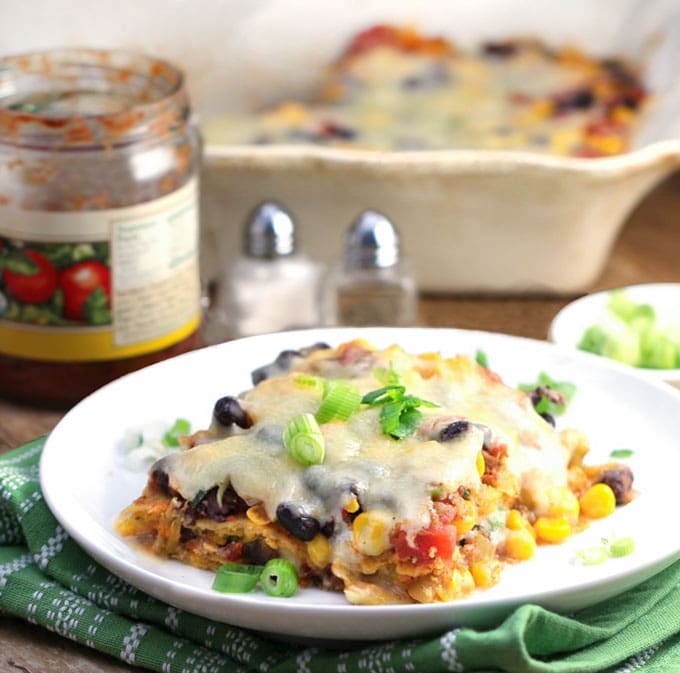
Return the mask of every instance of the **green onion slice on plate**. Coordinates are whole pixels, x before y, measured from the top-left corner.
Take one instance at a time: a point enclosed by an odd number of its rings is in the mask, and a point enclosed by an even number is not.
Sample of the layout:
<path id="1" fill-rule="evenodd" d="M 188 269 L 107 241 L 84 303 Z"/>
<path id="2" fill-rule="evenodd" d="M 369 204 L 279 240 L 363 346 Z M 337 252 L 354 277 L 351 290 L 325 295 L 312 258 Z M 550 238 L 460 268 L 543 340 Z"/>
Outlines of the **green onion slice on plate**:
<path id="1" fill-rule="evenodd" d="M 252 591 L 256 586 L 262 572 L 262 567 L 260 566 L 236 563 L 227 563 L 220 566 L 217 571 L 212 587 L 214 590 L 225 593 L 246 593 Z"/>
<path id="2" fill-rule="evenodd" d="M 323 463 L 325 453 L 325 440 L 318 423 L 314 416 L 308 412 L 295 417 L 288 423 L 283 433 L 283 442 L 293 460 L 304 466 Z"/>
<path id="3" fill-rule="evenodd" d="M 361 403 L 362 396 L 358 389 L 350 383 L 344 380 L 332 380 L 327 382 L 326 390 L 321 404 L 315 416 L 318 423 L 326 423 L 335 420 L 346 421 Z"/>
<path id="4" fill-rule="evenodd" d="M 279 558 L 271 560 L 265 565 L 260 577 L 260 583 L 264 592 L 273 597 L 290 597 L 296 592 L 298 584 L 298 574 L 294 564 L 284 559 Z"/>

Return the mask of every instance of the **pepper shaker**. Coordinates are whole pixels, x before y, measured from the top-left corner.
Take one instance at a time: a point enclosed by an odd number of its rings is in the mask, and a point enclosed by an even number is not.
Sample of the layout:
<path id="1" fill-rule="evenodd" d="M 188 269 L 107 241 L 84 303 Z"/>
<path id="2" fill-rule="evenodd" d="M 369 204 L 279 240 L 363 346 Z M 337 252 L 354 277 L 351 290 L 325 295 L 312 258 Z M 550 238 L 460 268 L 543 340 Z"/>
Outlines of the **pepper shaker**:
<path id="1" fill-rule="evenodd" d="M 350 227 L 345 240 L 344 255 L 329 277 L 325 294 L 325 319 L 328 324 L 357 326 L 378 325 L 391 325 L 400 326 L 416 324 L 417 318 L 417 288 L 406 261 L 400 253 L 399 234 L 390 220 L 379 212 L 368 210 L 360 215 Z"/>
<path id="2" fill-rule="evenodd" d="M 264 202 L 253 211 L 246 222 L 242 255 L 225 269 L 205 339 L 213 343 L 227 339 L 289 329 L 317 326 L 321 323 L 320 290 L 322 267 L 297 249 L 295 225 L 291 216 L 276 202 Z"/>

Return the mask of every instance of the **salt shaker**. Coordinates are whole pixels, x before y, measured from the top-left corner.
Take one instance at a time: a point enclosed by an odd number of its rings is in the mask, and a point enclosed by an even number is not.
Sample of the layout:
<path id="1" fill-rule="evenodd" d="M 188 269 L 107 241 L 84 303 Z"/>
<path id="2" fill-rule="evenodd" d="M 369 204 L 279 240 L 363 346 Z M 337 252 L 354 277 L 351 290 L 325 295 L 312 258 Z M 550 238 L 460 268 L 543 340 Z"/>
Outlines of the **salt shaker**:
<path id="1" fill-rule="evenodd" d="M 210 342 L 288 329 L 317 326 L 321 323 L 320 300 L 321 266 L 297 250 L 294 220 L 281 206 L 273 202 L 265 202 L 257 207 L 246 222 L 242 255 L 225 269 L 221 285 L 218 291 L 209 333 L 206 338 Z"/>
<path id="2" fill-rule="evenodd" d="M 325 319 L 328 324 L 357 326 L 378 325 L 413 325 L 417 319 L 417 287 L 406 262 L 400 254 L 400 246 L 398 232 L 388 218 L 376 211 L 367 210 L 356 219 L 347 233 L 343 257 L 329 277 L 325 293 Z"/>

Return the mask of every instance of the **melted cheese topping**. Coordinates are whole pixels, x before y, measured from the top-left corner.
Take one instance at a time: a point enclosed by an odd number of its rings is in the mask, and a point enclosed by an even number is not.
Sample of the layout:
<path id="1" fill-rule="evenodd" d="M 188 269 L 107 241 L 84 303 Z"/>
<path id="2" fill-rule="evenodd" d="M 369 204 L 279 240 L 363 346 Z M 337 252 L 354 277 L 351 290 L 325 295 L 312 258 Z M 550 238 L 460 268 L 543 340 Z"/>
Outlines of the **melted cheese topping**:
<path id="1" fill-rule="evenodd" d="M 242 403 L 254 423 L 249 430 L 163 458 L 155 467 L 168 473 L 170 486 L 188 500 L 216 485 L 228 482 L 250 504 L 260 501 L 273 521 L 280 503 L 292 503 L 321 522 L 334 518 L 353 493 L 359 495 L 363 510 L 383 510 L 405 530 L 414 533 L 430 524 L 432 488 L 443 486 L 451 493 L 460 486 L 473 489 L 481 485 L 476 461 L 489 431 L 496 441 L 507 445 L 507 469 L 515 477 L 515 496 L 524 488 L 566 484 L 569 451 L 552 427 L 536 414 L 526 394 L 504 385 L 496 376 L 466 357 L 448 359 L 409 355 L 396 346 L 380 351 L 363 351 L 360 358 L 346 358 L 347 349 L 318 351 L 297 364 L 298 371 L 264 381 L 243 396 Z M 346 422 L 336 421 L 321 425 L 327 447 L 323 464 L 304 467 L 292 460 L 282 442 L 283 427 L 296 415 L 316 412 L 322 399 L 319 390 L 298 382 L 299 370 L 334 378 L 350 378 L 363 394 L 382 386 L 373 375 L 374 367 L 391 367 L 397 372 L 408 393 L 438 404 L 436 408 L 422 408 L 423 420 L 416 434 L 398 441 L 382 433 L 379 408 L 362 406 Z M 451 441 L 438 441 L 433 429 L 460 417 L 472 422 L 467 431 Z"/>

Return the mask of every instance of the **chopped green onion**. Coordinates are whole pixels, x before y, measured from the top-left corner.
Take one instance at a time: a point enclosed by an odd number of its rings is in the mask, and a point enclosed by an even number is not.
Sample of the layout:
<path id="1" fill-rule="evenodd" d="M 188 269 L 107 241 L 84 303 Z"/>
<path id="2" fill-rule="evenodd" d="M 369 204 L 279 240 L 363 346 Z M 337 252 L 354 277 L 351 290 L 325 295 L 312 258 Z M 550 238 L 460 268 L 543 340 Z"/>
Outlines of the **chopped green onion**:
<path id="1" fill-rule="evenodd" d="M 260 581 L 261 586 L 264 592 L 273 597 L 290 597 L 296 592 L 298 584 L 298 574 L 294 565 L 285 559 L 277 558 L 269 561 L 264 567 L 261 572 Z"/>
<path id="2" fill-rule="evenodd" d="M 598 565 L 608 560 L 609 556 L 606 548 L 602 546 L 594 546 L 578 551 L 576 554 L 578 561 L 584 565 Z"/>
<path id="3" fill-rule="evenodd" d="M 181 418 L 175 420 L 173 426 L 163 435 L 163 444 L 167 447 L 175 447 L 179 446 L 179 436 L 189 434 L 191 430 L 191 426 L 188 420 Z"/>
<path id="4" fill-rule="evenodd" d="M 304 387 L 309 387 L 317 389 L 321 392 L 324 388 L 324 383 L 321 378 L 305 374 L 299 374 L 294 380 L 294 384 Z"/>
<path id="5" fill-rule="evenodd" d="M 654 308 L 648 304 L 639 304 L 630 299 L 623 289 L 610 292 L 607 308 L 600 321 L 585 330 L 578 345 L 580 349 L 610 358 L 635 367 L 658 369 L 672 369 L 680 366 L 680 335 L 677 328 L 671 325 L 661 326 Z"/>
<path id="6" fill-rule="evenodd" d="M 198 507 L 198 506 L 205 496 L 207 492 L 203 490 L 199 490 L 192 499 L 190 503 L 192 507 Z"/>
<path id="7" fill-rule="evenodd" d="M 353 385 L 346 381 L 342 380 L 336 380 L 328 382 L 322 402 L 315 416 L 318 423 L 326 423 L 333 420 L 337 420 L 346 421 L 361 403 L 362 396 L 358 389 Z"/>
<path id="8" fill-rule="evenodd" d="M 478 364 L 486 368 L 489 368 L 489 364 L 487 355 L 482 349 L 477 349 L 475 356 L 475 359 Z"/>
<path id="9" fill-rule="evenodd" d="M 318 423 L 312 414 L 306 413 L 293 418 L 286 427 L 283 433 L 283 442 L 293 460 L 302 465 L 306 466 L 323 463 L 325 452 L 325 440 Z"/>
<path id="10" fill-rule="evenodd" d="M 610 542 L 608 549 L 609 555 L 616 558 L 623 557 L 631 554 L 635 548 L 634 540 L 630 537 L 622 537 Z"/>
<path id="11" fill-rule="evenodd" d="M 252 591 L 256 586 L 262 572 L 262 567 L 253 565 L 234 563 L 226 563 L 219 567 L 213 582 L 212 588 L 217 591 L 225 593 L 246 593 Z"/>
<path id="12" fill-rule="evenodd" d="M 631 449 L 617 449 L 610 452 L 610 457 L 617 458 L 627 458 L 631 457 L 635 452 Z"/>

